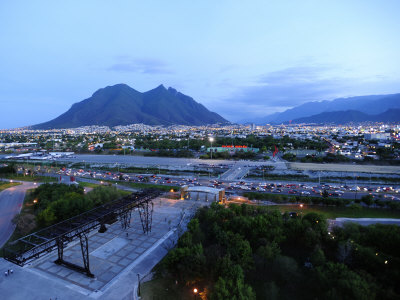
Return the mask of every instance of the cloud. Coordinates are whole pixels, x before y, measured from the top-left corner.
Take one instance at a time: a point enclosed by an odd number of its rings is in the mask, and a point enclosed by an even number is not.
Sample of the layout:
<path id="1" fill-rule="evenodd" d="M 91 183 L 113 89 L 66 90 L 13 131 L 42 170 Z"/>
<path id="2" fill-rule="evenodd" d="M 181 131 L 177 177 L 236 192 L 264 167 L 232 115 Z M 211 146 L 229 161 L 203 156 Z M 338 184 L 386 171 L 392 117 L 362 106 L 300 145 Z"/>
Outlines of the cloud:
<path id="1" fill-rule="evenodd" d="M 106 69 L 109 71 L 122 72 L 131 72 L 145 74 L 171 74 L 172 72 L 165 63 L 159 60 L 151 59 L 134 59 L 124 56 L 120 56 L 118 60 L 123 60 L 115 64 Z"/>
<path id="2" fill-rule="evenodd" d="M 341 92 L 349 89 L 349 81 L 341 78 L 330 77 L 325 75 L 329 70 L 324 67 L 294 67 L 262 75 L 253 86 L 245 87 L 241 93 L 241 97 L 236 100 L 255 103 L 271 106 L 295 106 L 307 101 L 323 100 L 335 97 Z"/>
<path id="3" fill-rule="evenodd" d="M 225 115 L 229 115 L 232 120 L 240 120 L 249 117 L 258 117 L 265 116 L 272 113 L 296 106 L 309 101 L 316 101 L 333 99 L 348 94 L 351 90 L 351 86 L 355 84 L 354 79 L 342 78 L 334 75 L 336 70 L 328 66 L 314 66 L 312 67 L 293 67 L 271 72 L 257 76 L 251 84 L 239 88 L 229 97 L 214 102 L 212 106 L 216 111 L 221 111 L 225 110 Z"/>

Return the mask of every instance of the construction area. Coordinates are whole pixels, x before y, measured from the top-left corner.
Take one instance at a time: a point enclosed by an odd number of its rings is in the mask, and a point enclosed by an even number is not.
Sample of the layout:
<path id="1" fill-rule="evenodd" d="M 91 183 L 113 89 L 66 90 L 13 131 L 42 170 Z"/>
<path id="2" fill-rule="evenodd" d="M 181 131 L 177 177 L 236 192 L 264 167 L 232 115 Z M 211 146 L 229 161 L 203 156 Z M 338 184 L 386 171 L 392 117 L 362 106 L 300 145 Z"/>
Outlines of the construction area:
<path id="1" fill-rule="evenodd" d="M 79 223 L 79 230 L 59 232 L 52 241 L 39 232 L 34 237 L 29 236 L 15 243 L 30 245 L 26 249 L 5 253 L 7 260 L 0 258 L 0 270 L 5 274 L 0 277 L 0 293 L 4 299 L 77 299 L 89 298 L 98 299 L 137 299 L 139 281 L 149 274 L 151 270 L 174 245 L 179 235 L 185 231 L 187 224 L 199 206 L 209 205 L 212 201 L 190 200 L 174 200 L 157 196 L 148 198 L 140 205 L 119 204 L 118 210 L 110 211 L 106 214 L 98 213 L 99 217 L 90 219 L 92 225 Z M 106 219 L 110 224 L 104 226 L 104 216 L 118 211 L 118 221 L 110 222 L 110 218 Z"/>

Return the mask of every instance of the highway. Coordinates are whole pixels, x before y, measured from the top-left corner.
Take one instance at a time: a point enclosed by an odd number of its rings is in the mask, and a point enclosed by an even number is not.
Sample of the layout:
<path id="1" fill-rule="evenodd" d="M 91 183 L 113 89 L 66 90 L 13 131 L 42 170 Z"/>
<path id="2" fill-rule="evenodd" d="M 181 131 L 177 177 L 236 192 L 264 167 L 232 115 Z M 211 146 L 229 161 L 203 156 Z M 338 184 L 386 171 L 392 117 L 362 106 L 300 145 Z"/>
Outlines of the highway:
<path id="1" fill-rule="evenodd" d="M 22 207 L 24 201 L 25 195 L 27 190 L 37 186 L 32 182 L 22 182 L 22 184 L 17 186 L 12 187 L 0 192 L 0 248 L 4 245 L 14 232 L 15 226 L 11 223 L 14 216 L 19 213 Z"/>

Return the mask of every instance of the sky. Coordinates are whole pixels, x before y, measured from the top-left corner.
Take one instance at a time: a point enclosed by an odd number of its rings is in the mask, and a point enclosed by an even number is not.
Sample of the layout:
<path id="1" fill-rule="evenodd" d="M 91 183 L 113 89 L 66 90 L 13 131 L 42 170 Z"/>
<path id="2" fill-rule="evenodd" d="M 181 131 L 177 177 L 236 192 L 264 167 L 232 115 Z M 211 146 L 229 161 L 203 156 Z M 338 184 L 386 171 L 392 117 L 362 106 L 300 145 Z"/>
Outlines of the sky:
<path id="1" fill-rule="evenodd" d="M 188 1 L 180 0 L 139 1 L 99 0 L 37 1 L 1 0 L 0 6 L 0 128 L 15 128 L 48 121 L 68 110 L 72 104 L 88 98 L 97 90 L 106 86 L 125 83 L 142 93 L 161 84 L 175 88 L 231 121 L 249 120 L 269 115 L 309 101 L 329 100 L 340 97 L 376 94 L 400 93 L 400 0 L 337 0 L 333 1 L 315 0 L 285 0 L 267 1 L 217 0 Z"/>

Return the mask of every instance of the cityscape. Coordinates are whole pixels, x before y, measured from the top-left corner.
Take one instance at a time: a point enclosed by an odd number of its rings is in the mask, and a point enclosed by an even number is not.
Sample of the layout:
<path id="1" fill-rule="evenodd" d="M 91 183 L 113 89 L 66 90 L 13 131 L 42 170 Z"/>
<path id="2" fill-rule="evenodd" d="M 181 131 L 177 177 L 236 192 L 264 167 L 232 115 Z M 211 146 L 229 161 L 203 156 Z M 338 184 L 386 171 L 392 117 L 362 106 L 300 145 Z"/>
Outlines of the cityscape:
<path id="1" fill-rule="evenodd" d="M 106 300 L 161 299 L 244 300 L 267 299 L 400 299 L 400 100 L 399 79 L 400 24 L 396 12 L 400 7 L 396 1 L 386 0 L 379 4 L 361 1 L 326 3 L 316 1 L 271 3 L 256 0 L 253 4 L 234 1 L 194 3 L 151 1 L 147 3 L 124 1 L 109 3 L 95 1 L 59 3 L 43 0 L 34 5 L 9 2 L 0 5 L 0 29 L 6 44 L 0 52 L 2 70 L 0 87 L 0 231 L 0 299 L 102 299 Z"/>

